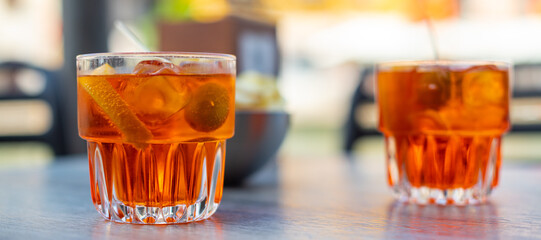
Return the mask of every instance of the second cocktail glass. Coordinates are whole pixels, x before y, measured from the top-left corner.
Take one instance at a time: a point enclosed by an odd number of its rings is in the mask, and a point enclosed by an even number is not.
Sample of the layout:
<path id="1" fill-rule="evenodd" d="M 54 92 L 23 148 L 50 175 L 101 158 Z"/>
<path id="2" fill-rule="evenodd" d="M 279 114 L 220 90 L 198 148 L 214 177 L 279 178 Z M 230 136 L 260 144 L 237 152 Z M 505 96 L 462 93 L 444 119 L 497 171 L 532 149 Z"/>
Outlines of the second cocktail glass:
<path id="1" fill-rule="evenodd" d="M 77 56 L 78 104 L 79 135 L 87 141 L 90 172 L 91 195 L 95 207 L 106 219 L 117 222 L 152 224 L 183 223 L 206 219 L 216 211 L 222 196 L 225 154 L 225 140 L 234 136 L 235 57 L 230 55 L 186 53 L 104 53 Z"/>
<path id="2" fill-rule="evenodd" d="M 510 93 L 509 80 L 510 64 L 500 62 L 421 61 L 420 61 L 384 63 L 377 65 L 377 100 L 379 108 L 379 130 L 385 135 L 388 181 L 400 200 L 424 204 L 430 203 L 463 205 L 483 202 L 498 182 L 501 159 L 500 148 L 502 135 L 509 129 L 509 107 Z"/>

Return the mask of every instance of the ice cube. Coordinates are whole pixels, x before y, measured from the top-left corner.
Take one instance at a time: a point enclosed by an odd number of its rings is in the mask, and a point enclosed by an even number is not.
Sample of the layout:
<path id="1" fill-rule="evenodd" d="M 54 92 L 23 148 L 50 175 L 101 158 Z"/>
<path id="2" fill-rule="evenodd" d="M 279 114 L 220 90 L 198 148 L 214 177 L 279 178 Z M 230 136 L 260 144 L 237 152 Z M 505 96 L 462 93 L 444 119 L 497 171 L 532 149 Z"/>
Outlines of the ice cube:
<path id="1" fill-rule="evenodd" d="M 202 61 L 190 61 L 188 62 L 184 62 L 179 64 L 179 71 L 186 74 L 192 74 L 211 73 L 218 73 L 221 71 L 221 67 L 218 63 L 214 62 Z"/>
<path id="2" fill-rule="evenodd" d="M 124 97 L 128 103 L 145 122 L 156 122 L 165 120 L 183 108 L 190 101 L 191 95 L 188 88 L 181 77 L 157 75 L 158 76 L 150 76 L 139 79 L 140 83 L 132 91 L 126 92 Z M 170 83 L 175 82 L 175 87 Z"/>
<path id="3" fill-rule="evenodd" d="M 185 118 L 192 128 L 201 132 L 208 132 L 216 130 L 225 123 L 229 112 L 230 97 L 227 89 L 219 84 L 210 82 L 212 83 L 207 83 L 198 88 L 194 93 L 191 102 L 185 107 Z"/>
<path id="4" fill-rule="evenodd" d="M 137 75 L 145 75 L 168 74 L 176 74 L 180 73 L 180 67 L 169 62 L 166 62 L 158 60 L 145 60 L 140 62 L 134 67 L 133 73 Z"/>
<path id="5" fill-rule="evenodd" d="M 430 71 L 419 72 L 419 71 L 415 74 L 416 81 L 416 94 L 417 102 L 421 108 L 428 109 L 438 109 L 445 105 L 450 98 L 450 91 L 451 87 L 450 76 L 449 72 L 445 69 L 435 68 Z"/>
<path id="6" fill-rule="evenodd" d="M 463 100 L 464 104 L 470 107 L 483 107 L 492 104 L 505 104 L 506 100 L 508 97 L 507 80 L 505 77 L 505 73 L 494 69 L 494 67 L 487 66 L 483 68 L 476 67 L 466 71 L 464 74 L 462 84 Z"/>

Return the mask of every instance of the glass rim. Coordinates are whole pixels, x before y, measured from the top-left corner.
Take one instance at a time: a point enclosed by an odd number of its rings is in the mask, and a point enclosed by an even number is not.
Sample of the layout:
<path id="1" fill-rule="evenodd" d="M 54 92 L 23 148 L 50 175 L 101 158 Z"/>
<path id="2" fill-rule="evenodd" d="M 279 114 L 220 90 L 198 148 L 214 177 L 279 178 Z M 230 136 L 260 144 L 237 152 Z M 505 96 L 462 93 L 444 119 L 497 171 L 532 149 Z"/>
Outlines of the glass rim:
<path id="1" fill-rule="evenodd" d="M 232 61 L 236 61 L 236 56 L 229 54 L 220 53 L 198 52 L 187 52 L 165 51 L 154 51 L 150 52 L 113 52 L 93 53 L 81 54 L 76 56 L 76 60 L 89 60 L 102 57 L 119 57 L 130 58 L 147 57 L 170 58 L 202 58 L 219 60 Z"/>
<path id="2" fill-rule="evenodd" d="M 463 66 L 486 65 L 496 65 L 497 67 L 501 67 L 510 68 L 513 64 L 509 61 L 487 60 L 397 60 L 393 61 L 385 61 L 376 63 L 376 68 L 380 69 L 382 68 L 384 69 L 390 67 L 407 67 L 430 66 L 435 66 L 439 65 L 450 66 Z"/>

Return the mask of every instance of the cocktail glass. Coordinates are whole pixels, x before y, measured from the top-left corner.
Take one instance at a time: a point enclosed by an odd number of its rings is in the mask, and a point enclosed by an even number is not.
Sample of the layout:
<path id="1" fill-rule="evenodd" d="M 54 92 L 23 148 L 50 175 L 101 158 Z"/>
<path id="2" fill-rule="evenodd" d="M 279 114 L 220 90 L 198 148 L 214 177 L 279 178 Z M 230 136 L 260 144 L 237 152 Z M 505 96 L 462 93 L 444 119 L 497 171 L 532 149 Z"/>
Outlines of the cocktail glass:
<path id="1" fill-rule="evenodd" d="M 510 73 L 511 65 L 503 62 L 461 61 L 406 61 L 382 63 L 376 66 L 377 80 L 377 98 L 379 113 L 379 129 L 385 136 L 388 182 L 400 200 L 422 204 L 453 204 L 462 205 L 484 202 L 498 182 L 501 159 L 500 147 L 503 134 L 509 129 Z"/>
<path id="2" fill-rule="evenodd" d="M 80 136 L 87 141 L 92 199 L 96 208 L 106 219 L 117 222 L 148 224 L 165 224 L 190 222 L 208 218 L 216 211 L 222 197 L 225 154 L 225 140 L 234 135 L 235 56 L 221 54 L 187 53 L 157 53 L 106 53 L 81 55 L 77 57 L 78 124 Z"/>

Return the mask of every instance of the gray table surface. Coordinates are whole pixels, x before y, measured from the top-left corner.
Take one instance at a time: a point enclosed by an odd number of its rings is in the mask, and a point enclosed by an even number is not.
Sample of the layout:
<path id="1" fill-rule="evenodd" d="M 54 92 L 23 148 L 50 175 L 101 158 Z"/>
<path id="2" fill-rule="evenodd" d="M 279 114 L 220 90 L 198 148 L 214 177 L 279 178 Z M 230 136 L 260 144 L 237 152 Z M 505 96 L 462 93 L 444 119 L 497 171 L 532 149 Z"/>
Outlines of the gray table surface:
<path id="1" fill-rule="evenodd" d="M 208 220 L 190 224 L 159 226 L 149 226 L 111 223 L 102 219 L 91 203 L 86 157 L 79 156 L 58 161 L 50 166 L 21 169 L 0 170 L 0 239 L 318 239 L 481 239 L 541 239 L 541 165 L 522 165 L 504 164 L 501 185 L 496 189 L 488 203 L 476 206 L 458 207 L 420 206 L 396 203 L 386 185 L 383 162 L 372 159 L 350 158 L 340 156 L 280 157 L 276 170 L 267 176 L 269 180 L 239 188 L 225 188 L 222 202 L 217 212 Z"/>

